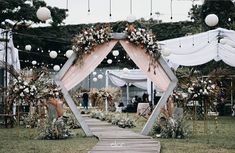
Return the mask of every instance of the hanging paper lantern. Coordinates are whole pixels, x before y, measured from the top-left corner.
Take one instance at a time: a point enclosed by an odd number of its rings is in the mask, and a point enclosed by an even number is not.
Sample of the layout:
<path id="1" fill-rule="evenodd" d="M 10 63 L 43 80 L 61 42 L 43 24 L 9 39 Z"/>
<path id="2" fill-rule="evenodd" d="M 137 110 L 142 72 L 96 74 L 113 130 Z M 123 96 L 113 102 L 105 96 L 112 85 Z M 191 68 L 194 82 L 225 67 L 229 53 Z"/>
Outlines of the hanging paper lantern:
<path id="1" fill-rule="evenodd" d="M 32 62 L 32 65 L 36 65 L 37 63 L 34 59 Z"/>
<path id="2" fill-rule="evenodd" d="M 51 51 L 49 54 L 50 57 L 54 59 L 55 58 L 56 58 L 58 54 L 57 53 L 56 51 Z"/>
<path id="3" fill-rule="evenodd" d="M 210 14 L 206 16 L 205 21 L 206 24 L 211 27 L 217 25 L 219 21 L 218 16 L 214 14 Z"/>
<path id="4" fill-rule="evenodd" d="M 119 55 L 119 51 L 117 50 L 113 50 L 112 53 L 114 57 L 115 55 L 115 57 Z"/>
<path id="5" fill-rule="evenodd" d="M 107 61 L 108 64 L 111 64 L 112 62 L 111 58 L 110 60 L 109 58 Z"/>
<path id="6" fill-rule="evenodd" d="M 101 75 L 100 73 L 98 76 L 98 79 L 102 79 L 103 77 L 102 73 Z"/>
<path id="7" fill-rule="evenodd" d="M 92 74 L 94 75 L 92 76 L 94 76 L 98 73 L 94 71 Z"/>
<path id="8" fill-rule="evenodd" d="M 71 58 L 69 57 L 73 54 L 73 50 L 69 50 L 65 52 L 67 53 L 65 54 L 67 58 Z"/>
<path id="9" fill-rule="evenodd" d="M 93 78 L 93 82 L 97 82 L 98 79 L 95 77 Z"/>
<path id="10" fill-rule="evenodd" d="M 32 45 L 26 45 L 25 48 L 25 50 L 30 51 L 32 47 L 30 46 Z"/>
<path id="11" fill-rule="evenodd" d="M 37 10 L 36 14 L 38 19 L 42 21 L 45 21 L 51 18 L 51 14 L 50 10 L 46 7 L 41 7 Z"/>
<path id="12" fill-rule="evenodd" d="M 130 23 L 133 23 L 136 19 L 136 17 L 134 15 L 130 14 L 127 18 L 126 20 Z"/>
<path id="13" fill-rule="evenodd" d="M 130 72 L 129 71 L 129 69 L 127 68 L 123 68 L 123 72 L 126 73 Z"/>
<path id="14" fill-rule="evenodd" d="M 169 49 L 165 48 L 166 49 L 163 49 L 161 53 L 163 54 L 161 55 L 166 57 L 170 55 L 171 53 Z"/>
<path id="15" fill-rule="evenodd" d="M 53 69 L 55 70 L 53 71 L 59 71 L 60 70 L 60 66 L 58 65 L 54 65 Z"/>

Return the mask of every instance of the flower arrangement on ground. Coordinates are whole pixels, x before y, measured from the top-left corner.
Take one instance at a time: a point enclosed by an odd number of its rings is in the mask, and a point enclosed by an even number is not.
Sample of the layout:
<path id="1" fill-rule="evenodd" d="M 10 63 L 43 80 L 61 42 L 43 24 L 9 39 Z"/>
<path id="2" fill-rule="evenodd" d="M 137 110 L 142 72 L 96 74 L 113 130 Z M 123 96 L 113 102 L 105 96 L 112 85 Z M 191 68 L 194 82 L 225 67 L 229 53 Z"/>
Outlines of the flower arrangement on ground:
<path id="1" fill-rule="evenodd" d="M 174 106 L 173 99 L 171 98 L 169 98 L 169 100 L 165 106 L 161 108 L 161 111 L 158 119 L 155 126 L 153 128 L 153 133 L 156 137 L 165 138 L 184 138 L 189 136 L 189 127 L 186 123 L 183 116 L 179 117 L 175 117 L 173 114 L 175 108 Z"/>
<path id="2" fill-rule="evenodd" d="M 96 110 L 92 111 L 90 115 L 92 117 L 90 118 L 95 118 L 100 120 L 102 121 L 106 121 L 113 124 L 114 125 L 116 125 L 122 128 L 131 128 L 135 127 L 135 124 L 133 119 L 129 118 L 124 114 L 108 112 L 98 111 L 100 110 Z"/>

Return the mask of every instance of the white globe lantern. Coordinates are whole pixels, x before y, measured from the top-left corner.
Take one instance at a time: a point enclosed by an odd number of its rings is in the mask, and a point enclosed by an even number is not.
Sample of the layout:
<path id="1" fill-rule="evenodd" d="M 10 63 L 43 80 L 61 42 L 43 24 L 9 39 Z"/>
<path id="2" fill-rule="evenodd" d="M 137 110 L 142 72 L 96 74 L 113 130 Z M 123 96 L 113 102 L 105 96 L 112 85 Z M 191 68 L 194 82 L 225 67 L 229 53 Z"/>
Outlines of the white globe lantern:
<path id="1" fill-rule="evenodd" d="M 32 49 L 31 45 L 26 45 L 25 48 L 25 50 L 30 51 Z"/>
<path id="2" fill-rule="evenodd" d="M 103 77 L 102 73 L 101 75 L 100 73 L 98 76 L 98 79 L 102 79 Z"/>
<path id="3" fill-rule="evenodd" d="M 92 76 L 94 76 L 98 73 L 94 71 L 92 74 L 94 75 Z"/>
<path id="4" fill-rule="evenodd" d="M 218 24 L 219 20 L 220 19 L 216 16 L 218 15 L 212 14 L 208 14 L 210 15 L 207 15 L 205 19 L 205 23 L 209 26 L 212 27 Z"/>
<path id="5" fill-rule="evenodd" d="M 123 72 L 126 73 L 130 72 L 129 71 L 129 69 L 127 68 L 123 68 Z"/>
<path id="6" fill-rule="evenodd" d="M 50 57 L 54 59 L 55 58 L 56 58 L 58 54 L 57 53 L 56 51 L 51 51 L 49 54 Z"/>
<path id="7" fill-rule="evenodd" d="M 42 21 L 45 21 L 51 18 L 51 14 L 50 10 L 46 7 L 41 7 L 37 10 L 36 14 L 38 19 Z"/>
<path id="8" fill-rule="evenodd" d="M 112 62 L 111 58 L 110 60 L 109 58 L 107 61 L 108 64 L 111 64 Z"/>
<path id="9" fill-rule="evenodd" d="M 54 65 L 53 69 L 55 70 L 53 71 L 59 71 L 60 70 L 60 66 L 58 65 Z"/>
<path id="10" fill-rule="evenodd" d="M 119 51 L 117 50 L 113 50 L 112 52 L 113 56 L 118 56 L 119 55 Z"/>
<path id="11" fill-rule="evenodd" d="M 32 65 L 36 65 L 37 63 L 37 61 L 33 60 L 32 63 Z"/>
<path id="12" fill-rule="evenodd" d="M 65 54 L 67 58 L 71 58 L 69 57 L 73 54 L 73 50 L 69 50 L 65 52 L 67 53 Z"/>
<path id="13" fill-rule="evenodd" d="M 93 78 L 93 82 L 97 82 L 98 79 L 95 77 Z"/>
<path id="14" fill-rule="evenodd" d="M 171 53 L 169 49 L 165 48 L 166 49 L 163 49 L 161 53 L 163 54 L 161 55 L 166 57 L 170 55 Z"/>
<path id="15" fill-rule="evenodd" d="M 136 17 L 134 15 L 130 14 L 127 18 L 126 20 L 130 23 L 133 23 L 136 19 Z"/>

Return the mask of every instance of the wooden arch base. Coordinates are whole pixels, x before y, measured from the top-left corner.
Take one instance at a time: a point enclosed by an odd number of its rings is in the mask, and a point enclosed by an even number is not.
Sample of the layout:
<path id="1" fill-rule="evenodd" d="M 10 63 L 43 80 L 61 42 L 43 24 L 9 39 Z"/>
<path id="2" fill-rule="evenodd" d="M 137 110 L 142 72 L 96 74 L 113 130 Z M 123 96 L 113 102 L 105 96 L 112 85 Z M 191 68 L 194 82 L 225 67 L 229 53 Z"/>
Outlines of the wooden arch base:
<path id="1" fill-rule="evenodd" d="M 81 126 L 87 136 L 91 136 L 93 135 L 91 131 L 85 122 L 71 97 L 68 92 L 70 90 L 78 84 L 88 76 L 102 61 L 105 58 L 115 45 L 118 41 L 121 44 L 129 56 L 135 63 L 147 76 L 154 84 L 164 91 L 164 93 L 160 99 L 159 102 L 153 111 L 150 117 L 142 130 L 141 134 L 148 135 L 152 128 L 160 112 L 160 108 L 165 104 L 168 98 L 171 94 L 173 90 L 176 86 L 178 80 L 177 79 L 162 57 L 158 58 L 160 59 L 154 63 L 155 67 L 151 67 L 150 71 L 148 70 L 150 61 L 150 58 L 145 49 L 139 46 L 137 46 L 127 41 L 125 34 L 121 33 L 115 33 L 111 35 L 114 39 L 109 42 L 96 46 L 91 54 L 84 55 L 83 61 L 83 65 L 72 64 L 77 62 L 75 53 L 72 55 L 65 64 L 55 77 L 55 81 L 57 85 L 61 87 L 65 99 Z"/>

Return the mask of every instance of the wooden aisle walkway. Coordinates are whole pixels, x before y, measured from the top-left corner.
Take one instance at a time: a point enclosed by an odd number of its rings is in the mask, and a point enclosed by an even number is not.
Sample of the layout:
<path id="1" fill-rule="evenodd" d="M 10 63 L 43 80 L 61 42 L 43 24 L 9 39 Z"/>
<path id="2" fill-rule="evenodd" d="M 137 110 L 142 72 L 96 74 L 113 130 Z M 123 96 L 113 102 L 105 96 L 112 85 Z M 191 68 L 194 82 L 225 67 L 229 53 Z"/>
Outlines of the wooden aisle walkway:
<path id="1" fill-rule="evenodd" d="M 94 135 L 98 137 L 99 141 L 95 147 L 92 147 L 94 148 L 88 152 L 91 153 L 160 153 L 160 143 L 157 141 L 148 136 L 144 136 L 140 134 L 138 134 L 128 129 L 126 129 L 120 128 L 104 121 L 102 121 L 88 117 L 84 117 L 84 118 Z"/>

